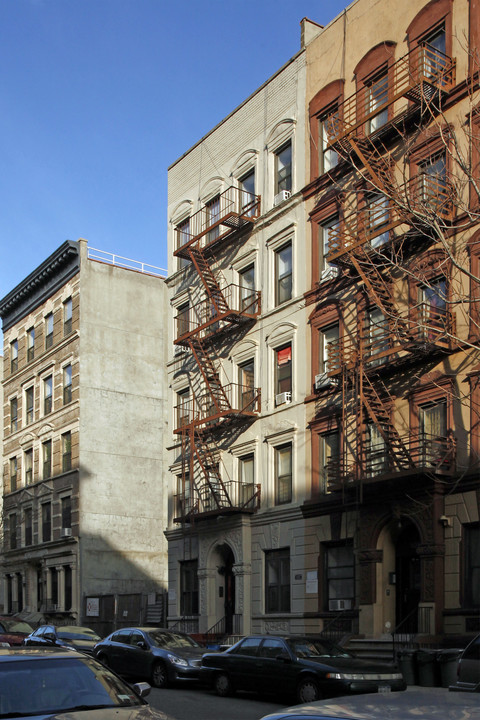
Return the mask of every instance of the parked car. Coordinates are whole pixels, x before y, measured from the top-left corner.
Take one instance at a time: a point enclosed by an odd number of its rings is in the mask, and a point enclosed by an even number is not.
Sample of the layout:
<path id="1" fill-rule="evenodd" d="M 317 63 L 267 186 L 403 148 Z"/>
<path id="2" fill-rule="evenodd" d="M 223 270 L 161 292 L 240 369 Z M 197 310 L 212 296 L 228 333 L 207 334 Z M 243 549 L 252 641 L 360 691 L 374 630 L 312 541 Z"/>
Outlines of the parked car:
<path id="1" fill-rule="evenodd" d="M 455 691 L 480 692 L 480 633 L 468 645 L 462 653 L 459 658 L 457 666 L 457 682 L 448 689 Z"/>
<path id="2" fill-rule="evenodd" d="M 382 690 L 406 690 L 406 684 L 401 673 L 395 665 L 358 659 L 346 650 L 327 641 L 304 637 L 283 637 L 267 635 L 248 636 L 223 653 L 215 654 L 204 654 L 199 678 L 223 697 L 237 690 L 250 690 L 267 693 L 283 691 L 300 702 L 312 702 L 322 697 L 361 692 L 372 692 Z"/>
<path id="3" fill-rule="evenodd" d="M 189 636 L 183 633 L 162 628 L 144 627 L 135 627 L 119 629 L 95 645 L 94 656 L 123 676 L 148 679 L 155 688 L 163 688 L 177 681 L 198 680 L 201 661 L 205 649 Z"/>
<path id="4" fill-rule="evenodd" d="M 365 694 L 355 697 L 344 697 L 339 701 L 323 701 L 287 708 L 265 716 L 260 720 L 407 720 L 414 718 L 425 720 L 480 720 L 480 704 L 472 696 L 450 693 L 438 689 L 434 692 L 420 689 L 412 689 L 405 693 L 385 694 Z"/>
<path id="5" fill-rule="evenodd" d="M 81 651 L 88 654 L 92 654 L 95 644 L 101 639 L 99 635 L 91 629 L 86 627 L 65 625 L 57 625 L 47 624 L 39 627 L 24 639 L 24 644 L 28 646 L 35 646 L 46 647 L 53 646 L 66 647 Z"/>
<path id="6" fill-rule="evenodd" d="M 151 687 L 145 682 L 131 687 L 112 672 L 89 656 L 64 648 L 53 648 L 45 649 L 29 647 L 12 649 L 0 649 L 0 718 L 25 718 L 55 716 L 55 720 L 106 720 L 114 717 L 118 720 L 165 720 L 165 715 L 152 709 L 144 699 Z"/>
<path id="7" fill-rule="evenodd" d="M 0 643 L 5 643 L 11 646 L 21 646 L 26 636 L 28 636 L 33 630 L 30 624 L 13 616 L 0 616 Z"/>

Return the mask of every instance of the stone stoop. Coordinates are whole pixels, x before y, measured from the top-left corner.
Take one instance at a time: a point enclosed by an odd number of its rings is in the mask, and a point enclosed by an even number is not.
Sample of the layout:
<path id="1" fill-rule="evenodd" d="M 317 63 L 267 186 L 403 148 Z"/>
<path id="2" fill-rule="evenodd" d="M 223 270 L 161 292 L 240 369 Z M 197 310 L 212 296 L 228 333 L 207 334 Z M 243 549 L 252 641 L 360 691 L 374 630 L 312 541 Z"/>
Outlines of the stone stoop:
<path id="1" fill-rule="evenodd" d="M 391 636 L 386 637 L 368 638 L 351 637 L 343 647 L 355 654 L 359 658 L 368 660 L 381 661 L 389 663 L 394 661 L 393 652 L 393 644 Z"/>

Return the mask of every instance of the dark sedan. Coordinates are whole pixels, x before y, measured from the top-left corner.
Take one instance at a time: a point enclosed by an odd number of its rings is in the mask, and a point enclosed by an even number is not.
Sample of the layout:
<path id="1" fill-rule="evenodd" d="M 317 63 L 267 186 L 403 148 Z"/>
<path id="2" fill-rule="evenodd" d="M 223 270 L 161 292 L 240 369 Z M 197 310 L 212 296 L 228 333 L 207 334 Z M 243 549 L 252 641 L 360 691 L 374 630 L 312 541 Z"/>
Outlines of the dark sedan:
<path id="1" fill-rule="evenodd" d="M 101 638 L 96 632 L 89 628 L 80 626 L 58 625 L 47 624 L 41 626 L 24 639 L 24 644 L 28 646 L 49 647 L 55 646 L 60 647 L 65 647 L 83 652 L 91 655 L 95 645 Z"/>
<path id="2" fill-rule="evenodd" d="M 206 651 L 188 635 L 167 629 L 147 627 L 138 627 L 134 628 L 124 628 L 113 633 L 97 644 L 94 649 L 94 657 L 123 676 L 148 679 L 155 688 L 163 688 L 176 681 L 198 680 L 202 655 Z"/>
<path id="3" fill-rule="evenodd" d="M 256 635 L 246 637 L 228 650 L 219 654 L 205 654 L 202 660 L 200 679 L 216 690 L 217 694 L 225 696 L 236 690 L 249 690 L 266 693 L 283 691 L 301 703 L 312 702 L 324 697 L 357 693 L 406 690 L 406 684 L 401 672 L 393 665 L 358 659 L 342 648 L 324 640 L 301 637 L 285 637 Z"/>
<path id="4" fill-rule="evenodd" d="M 10 646 L 19 646 L 23 645 L 24 639 L 34 630 L 28 623 L 13 616 L 0 616 L 0 643 L 4 643 Z"/>

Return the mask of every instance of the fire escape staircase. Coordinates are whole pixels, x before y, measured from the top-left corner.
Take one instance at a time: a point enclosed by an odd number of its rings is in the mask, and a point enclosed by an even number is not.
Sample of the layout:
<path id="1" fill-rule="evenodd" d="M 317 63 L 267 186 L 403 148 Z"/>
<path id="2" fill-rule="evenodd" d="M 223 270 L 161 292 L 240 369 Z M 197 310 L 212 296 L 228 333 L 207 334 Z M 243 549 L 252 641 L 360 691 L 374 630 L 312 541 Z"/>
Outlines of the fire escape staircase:
<path id="1" fill-rule="evenodd" d="M 254 222 L 260 210 L 260 197 L 249 195 L 245 205 L 244 191 L 230 187 L 219 199 L 220 212 L 209 225 L 203 209 L 189 220 L 194 234 L 176 250 L 175 254 L 191 261 L 206 293 L 206 301 L 198 302 L 197 309 L 200 320 L 175 340 L 176 344 L 187 346 L 198 368 L 205 394 L 194 393 L 188 419 L 183 418 L 179 428 L 175 430 L 181 437 L 183 491 L 180 495 L 176 522 L 191 522 L 197 517 L 228 512 L 254 512 L 259 507 L 260 491 L 259 486 L 245 486 L 240 483 L 222 480 L 219 462 L 221 452 L 215 443 L 215 433 L 229 420 L 254 418 L 258 411 L 260 399 L 259 391 L 253 390 L 248 407 L 242 407 L 242 400 L 238 401 L 240 386 L 223 384 L 219 369 L 220 363 L 214 349 L 215 339 L 229 325 L 236 325 L 245 319 L 253 319 L 260 313 L 260 293 L 255 293 L 253 300 L 236 308 L 232 304 L 232 287 L 219 282 L 220 274 L 212 269 L 215 263 L 213 248 L 234 238 L 235 232 Z M 185 482 L 188 475 L 193 497 L 187 499 L 185 495 Z M 211 230 L 218 227 L 219 231 L 210 238 Z"/>

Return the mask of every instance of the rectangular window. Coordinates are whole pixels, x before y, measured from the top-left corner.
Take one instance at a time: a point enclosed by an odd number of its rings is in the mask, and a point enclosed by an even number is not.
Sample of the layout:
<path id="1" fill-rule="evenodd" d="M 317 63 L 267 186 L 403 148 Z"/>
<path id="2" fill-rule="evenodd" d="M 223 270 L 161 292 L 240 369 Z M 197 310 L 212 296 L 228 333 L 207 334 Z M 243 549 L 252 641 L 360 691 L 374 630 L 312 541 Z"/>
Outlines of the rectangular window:
<path id="1" fill-rule="evenodd" d="M 319 331 L 319 373 L 326 373 L 334 368 L 338 368 L 340 364 L 339 351 L 339 324 L 337 323 L 330 326 L 323 328 Z"/>
<path id="2" fill-rule="evenodd" d="M 190 242 L 191 238 L 192 240 L 190 229 L 190 217 L 178 224 L 176 229 L 177 233 L 177 247 L 179 248 L 184 245 Z M 190 261 L 188 258 L 178 257 L 178 268 L 181 269 L 186 267 L 190 265 Z"/>
<path id="3" fill-rule="evenodd" d="M 292 498 L 292 445 L 289 443 L 274 449 L 275 455 L 275 504 L 278 505 L 291 502 Z"/>
<path id="4" fill-rule="evenodd" d="M 290 343 L 275 350 L 275 388 L 276 404 L 280 404 L 291 401 L 292 391 L 292 345 Z"/>
<path id="5" fill-rule="evenodd" d="M 421 334 L 427 339 L 434 340 L 446 328 L 447 312 L 447 290 L 445 278 L 441 278 L 419 288 L 419 317 Z"/>
<path id="6" fill-rule="evenodd" d="M 427 205 L 429 210 L 441 212 L 445 208 L 449 200 L 447 189 L 447 172 L 446 155 L 445 151 L 442 151 L 430 157 L 419 165 L 420 181 L 420 199 Z"/>
<path id="7" fill-rule="evenodd" d="M 72 570 L 71 566 L 64 566 L 64 594 L 65 610 L 69 610 L 72 608 L 73 596 Z"/>
<path id="8" fill-rule="evenodd" d="M 72 466 L 72 458 L 71 435 L 71 431 L 66 433 L 62 434 L 61 438 L 62 442 L 62 471 L 66 472 L 70 470 Z"/>
<path id="9" fill-rule="evenodd" d="M 25 545 L 28 546 L 33 544 L 33 516 L 31 507 L 24 510 L 24 533 Z"/>
<path id="10" fill-rule="evenodd" d="M 239 380 L 240 402 L 239 409 L 244 410 L 252 411 L 255 409 L 254 404 L 255 397 L 254 374 L 254 361 L 253 359 L 239 365 Z"/>
<path id="11" fill-rule="evenodd" d="M 61 500 L 62 529 L 71 529 L 72 523 L 72 511 L 71 496 L 64 496 Z"/>
<path id="12" fill-rule="evenodd" d="M 463 606 L 466 608 L 478 609 L 480 606 L 480 523 L 476 523 L 463 526 L 464 550 L 464 566 L 463 589 Z"/>
<path id="13" fill-rule="evenodd" d="M 16 397 L 15 397 L 10 400 L 10 429 L 11 433 L 16 432 L 18 428 L 18 401 Z"/>
<path id="14" fill-rule="evenodd" d="M 48 376 L 50 377 L 45 378 L 43 382 L 44 404 L 44 416 L 52 412 L 53 387 L 53 376 Z"/>
<path id="15" fill-rule="evenodd" d="M 190 420 L 191 412 L 190 389 L 186 388 L 187 389 L 182 390 L 177 393 L 177 428 L 184 427 L 189 424 Z"/>
<path id="16" fill-rule="evenodd" d="M 182 517 L 188 514 L 192 509 L 192 501 L 190 477 L 189 473 L 185 473 L 184 475 L 177 475 L 177 516 Z"/>
<path id="17" fill-rule="evenodd" d="M 388 455 L 386 442 L 378 426 L 373 423 L 367 423 L 365 430 L 365 455 L 366 471 L 370 477 L 380 474 L 388 469 Z"/>
<path id="18" fill-rule="evenodd" d="M 190 307 L 188 302 L 178 307 L 176 321 L 177 337 L 180 337 L 184 335 L 189 332 L 190 328 L 189 318 L 190 316 Z"/>
<path id="19" fill-rule="evenodd" d="M 386 124 L 388 117 L 388 73 L 384 70 L 379 74 L 366 85 L 366 114 L 377 113 L 367 121 L 367 134 L 374 132 Z"/>
<path id="20" fill-rule="evenodd" d="M 265 551 L 265 588 L 266 592 L 265 607 L 267 613 L 286 613 L 290 612 L 290 549 L 284 549 Z"/>
<path id="21" fill-rule="evenodd" d="M 340 435 L 338 431 L 334 431 L 320 435 L 319 441 L 319 450 L 320 456 L 319 460 L 320 476 L 320 491 L 325 494 L 329 491 L 329 485 L 338 481 L 340 476 Z"/>
<path id="22" fill-rule="evenodd" d="M 29 424 L 33 422 L 34 418 L 34 390 L 33 386 L 25 390 L 25 415 L 26 423 Z"/>
<path id="23" fill-rule="evenodd" d="M 422 50 L 422 68 L 424 75 L 428 78 L 435 78 L 441 75 L 446 66 L 446 36 L 444 23 L 423 38 L 421 42 Z"/>
<path id="24" fill-rule="evenodd" d="M 72 331 L 72 315 L 73 313 L 72 298 L 68 298 L 63 304 L 63 318 L 64 336 L 69 335 Z"/>
<path id="25" fill-rule="evenodd" d="M 34 359 L 35 339 L 35 329 L 32 327 L 27 330 L 27 361 L 29 362 Z"/>
<path id="26" fill-rule="evenodd" d="M 198 594 L 198 560 L 189 560 L 180 563 L 180 615 L 185 616 L 198 615 L 199 611 Z"/>
<path id="27" fill-rule="evenodd" d="M 52 475 L 52 440 L 47 440 L 42 445 L 43 467 L 43 479 L 49 479 Z"/>
<path id="28" fill-rule="evenodd" d="M 28 448 L 30 449 L 25 450 L 24 457 L 24 473 L 25 485 L 31 485 L 33 482 L 33 448 Z"/>
<path id="29" fill-rule="evenodd" d="M 12 457 L 14 458 L 10 458 L 9 463 L 10 487 L 10 492 L 14 492 L 17 488 L 17 480 L 18 466 L 17 457 Z"/>
<path id="30" fill-rule="evenodd" d="M 333 546 L 327 547 L 325 551 L 325 582 L 327 590 L 326 595 L 326 610 L 333 611 L 337 611 L 350 609 L 354 607 L 355 591 L 354 560 L 353 545 L 349 545 Z"/>
<path id="31" fill-rule="evenodd" d="M 220 218 L 220 196 L 217 196 L 205 204 L 205 220 L 207 228 L 217 223 Z M 219 235 L 219 225 L 217 225 L 209 231 L 207 235 L 207 242 L 213 242 Z"/>
<path id="32" fill-rule="evenodd" d="M 12 551 L 17 548 L 17 517 L 16 513 L 12 513 L 9 517 L 9 547 Z"/>
<path id="33" fill-rule="evenodd" d="M 53 346 L 53 337 L 54 321 L 54 317 L 53 313 L 49 313 L 49 314 L 45 316 L 45 348 L 48 349 Z"/>
<path id="34" fill-rule="evenodd" d="M 255 474 L 254 454 L 250 454 L 239 458 L 240 497 L 240 502 L 242 506 L 248 507 L 249 503 L 253 503 L 253 498 L 255 490 L 254 480 Z"/>
<path id="35" fill-rule="evenodd" d="M 368 310 L 365 318 L 366 324 L 364 357 L 369 358 L 369 366 L 371 367 L 383 364 L 387 361 L 388 356 L 387 352 L 390 346 L 390 334 L 387 319 L 379 308 L 375 307 Z"/>
<path id="36" fill-rule="evenodd" d="M 10 369 L 11 373 L 17 372 L 18 368 L 18 340 L 16 339 L 10 343 Z"/>
<path id="37" fill-rule="evenodd" d="M 368 236 L 371 238 L 370 243 L 371 247 L 377 248 L 383 245 L 389 241 L 389 230 L 382 230 L 389 222 L 389 202 L 387 197 L 382 193 L 369 193 L 365 199 L 365 224 Z"/>
<path id="38" fill-rule="evenodd" d="M 338 275 L 338 268 L 327 261 L 327 257 L 329 250 L 339 245 L 339 236 L 340 224 L 338 216 L 334 216 L 319 225 L 319 273 L 318 277 L 320 282 L 330 280 Z"/>
<path id="39" fill-rule="evenodd" d="M 339 129 L 339 118 L 338 107 L 331 108 L 320 117 L 319 122 L 320 154 L 319 162 L 320 168 L 320 174 L 325 173 L 333 169 L 338 163 L 338 155 L 336 151 L 329 146 L 330 142 L 338 135 Z"/>
<path id="40" fill-rule="evenodd" d="M 51 533 L 52 529 L 51 524 L 51 502 L 47 502 L 41 504 L 42 530 L 42 542 L 49 542 L 51 539 Z"/>
<path id="41" fill-rule="evenodd" d="M 275 195 L 283 191 L 292 191 L 292 147 L 291 142 L 288 142 L 275 153 Z"/>
<path id="42" fill-rule="evenodd" d="M 239 272 L 240 292 L 240 309 L 243 311 L 248 311 L 253 313 L 256 309 L 255 275 L 254 265 L 251 265 Z"/>
<path id="43" fill-rule="evenodd" d="M 255 214 L 255 171 L 252 170 L 240 179 L 241 197 L 240 206 L 241 204 L 241 214 L 251 217 Z"/>
<path id="44" fill-rule="evenodd" d="M 63 368 L 63 405 L 69 404 L 72 400 L 72 366 L 69 364 Z"/>
<path id="45" fill-rule="evenodd" d="M 423 453 L 423 460 L 427 466 L 437 467 L 447 453 L 448 448 L 447 437 L 447 407 L 446 398 L 439 401 L 426 404 L 419 407 L 419 430 L 421 449 Z"/>
<path id="46" fill-rule="evenodd" d="M 279 250 L 275 252 L 275 304 L 279 305 L 291 299 L 292 295 L 292 244 L 288 243 Z"/>

